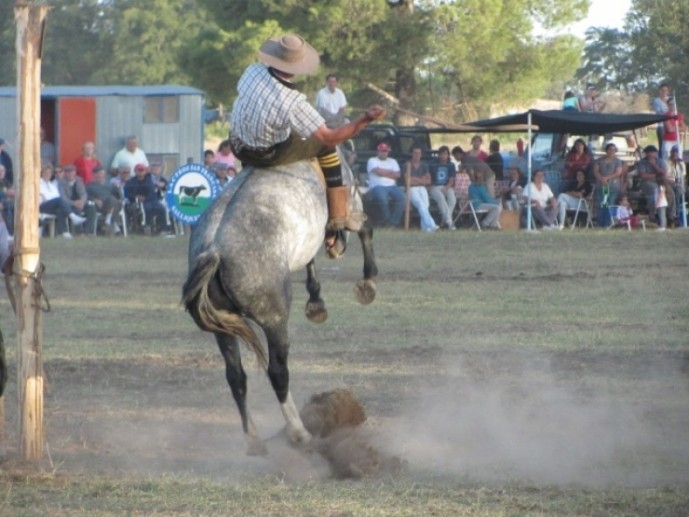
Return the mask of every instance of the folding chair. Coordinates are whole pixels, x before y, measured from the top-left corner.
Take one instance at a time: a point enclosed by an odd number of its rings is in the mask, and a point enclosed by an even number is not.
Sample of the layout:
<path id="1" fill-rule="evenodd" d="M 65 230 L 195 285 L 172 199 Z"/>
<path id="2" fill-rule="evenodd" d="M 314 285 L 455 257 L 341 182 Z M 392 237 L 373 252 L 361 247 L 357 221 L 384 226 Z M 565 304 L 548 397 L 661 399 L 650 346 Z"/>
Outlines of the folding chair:
<path id="1" fill-rule="evenodd" d="M 458 197 L 453 220 L 453 224 L 459 224 L 461 217 L 466 215 L 470 215 L 473 222 L 479 232 L 482 230 L 478 216 L 480 214 L 485 214 L 489 212 L 486 210 L 479 210 L 474 208 L 469 197 Z"/>
<path id="2" fill-rule="evenodd" d="M 573 211 L 574 215 L 570 228 L 572 231 L 576 226 L 577 221 L 580 214 L 585 215 L 586 219 L 586 223 L 584 228 L 593 228 L 592 216 L 591 209 L 593 205 L 593 202 L 595 190 L 595 186 L 594 186 L 589 196 L 585 198 L 580 198 L 578 202 L 576 210 L 568 209 L 567 212 L 569 213 Z"/>
<path id="3" fill-rule="evenodd" d="M 626 228 L 628 232 L 632 230 L 632 224 L 630 219 L 622 220 L 619 218 L 618 211 L 621 205 L 609 205 L 608 209 L 610 216 L 610 224 L 607 229 L 620 228 Z M 646 229 L 645 220 L 639 220 L 641 228 L 645 231 Z"/>

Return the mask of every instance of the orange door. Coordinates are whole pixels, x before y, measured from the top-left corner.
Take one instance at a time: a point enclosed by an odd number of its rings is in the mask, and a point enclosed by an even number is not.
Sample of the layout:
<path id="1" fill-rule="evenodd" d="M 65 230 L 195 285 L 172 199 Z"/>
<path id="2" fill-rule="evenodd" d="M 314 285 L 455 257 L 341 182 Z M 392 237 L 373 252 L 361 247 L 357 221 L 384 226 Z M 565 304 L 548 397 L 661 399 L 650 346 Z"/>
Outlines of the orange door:
<path id="1" fill-rule="evenodd" d="M 58 136 L 57 140 L 58 150 L 58 162 L 63 165 L 73 163 L 76 158 L 80 156 L 83 143 L 87 141 L 96 142 L 96 98 L 69 98 L 59 98 L 58 111 Z"/>

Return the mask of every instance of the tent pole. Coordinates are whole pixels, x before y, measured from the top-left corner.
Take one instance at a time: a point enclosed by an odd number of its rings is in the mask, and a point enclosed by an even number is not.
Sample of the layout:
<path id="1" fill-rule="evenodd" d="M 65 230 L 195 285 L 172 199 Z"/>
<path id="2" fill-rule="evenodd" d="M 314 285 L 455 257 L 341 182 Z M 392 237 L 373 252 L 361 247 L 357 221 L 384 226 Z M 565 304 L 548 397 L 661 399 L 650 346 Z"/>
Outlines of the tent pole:
<path id="1" fill-rule="evenodd" d="M 530 185 L 532 180 L 532 131 L 531 127 L 532 121 L 532 114 L 530 109 L 527 113 L 527 132 L 529 145 L 528 150 L 527 173 L 527 184 L 529 187 L 529 194 L 527 202 L 527 231 L 532 231 L 532 208 L 531 204 L 532 194 Z"/>
<path id="2" fill-rule="evenodd" d="M 687 218 L 685 202 L 685 175 L 686 163 L 684 169 L 680 169 L 680 202 L 679 206 L 682 214 L 682 224 L 683 228 L 687 229 Z M 676 133 L 676 143 L 678 150 L 678 157 L 683 163 L 683 149 L 681 143 L 679 118 L 675 119 Z M 677 104 L 677 99 L 676 92 L 674 92 L 674 100 L 673 115 L 678 117 Z"/>

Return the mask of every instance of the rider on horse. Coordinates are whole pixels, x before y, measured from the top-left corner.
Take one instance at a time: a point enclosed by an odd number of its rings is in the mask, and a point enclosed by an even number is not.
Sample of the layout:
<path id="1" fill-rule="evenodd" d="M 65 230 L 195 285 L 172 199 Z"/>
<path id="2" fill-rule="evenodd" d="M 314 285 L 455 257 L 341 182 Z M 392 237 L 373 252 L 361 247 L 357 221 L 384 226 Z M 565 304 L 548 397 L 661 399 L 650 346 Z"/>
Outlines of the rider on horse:
<path id="1" fill-rule="evenodd" d="M 232 135 L 230 140 L 233 152 L 246 166 L 265 167 L 287 164 L 302 160 L 317 158 L 325 177 L 329 215 L 328 230 L 331 234 L 344 229 L 359 231 L 365 216 L 359 212 L 351 212 L 349 208 L 349 188 L 343 184 L 341 165 L 335 146 L 352 137 L 373 121 L 381 119 L 386 115 L 383 107 L 373 105 L 359 118 L 342 126 L 332 129 L 327 127 L 324 119 L 292 82 L 294 75 L 308 75 L 314 72 L 319 64 L 318 52 L 301 37 L 293 34 L 287 34 L 278 39 L 272 39 L 263 43 L 258 54 L 263 64 L 252 64 L 245 70 L 238 83 L 238 95 L 233 106 L 231 119 Z"/>

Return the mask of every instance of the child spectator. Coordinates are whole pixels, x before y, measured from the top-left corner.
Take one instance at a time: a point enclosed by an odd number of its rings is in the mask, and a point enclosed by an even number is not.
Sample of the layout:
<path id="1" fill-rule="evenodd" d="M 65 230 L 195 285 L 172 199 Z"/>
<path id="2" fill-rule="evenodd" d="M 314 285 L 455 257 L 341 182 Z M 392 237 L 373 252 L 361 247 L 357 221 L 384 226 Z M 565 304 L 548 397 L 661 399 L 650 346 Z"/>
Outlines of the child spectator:
<path id="1" fill-rule="evenodd" d="M 617 212 L 617 218 L 619 223 L 625 224 L 629 221 L 630 226 L 635 229 L 640 226 L 640 222 L 638 216 L 634 214 L 630 203 L 627 195 L 622 195 L 618 201 L 619 205 Z"/>

